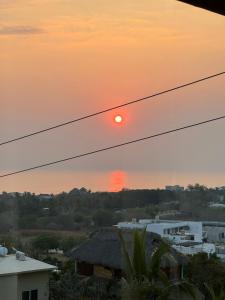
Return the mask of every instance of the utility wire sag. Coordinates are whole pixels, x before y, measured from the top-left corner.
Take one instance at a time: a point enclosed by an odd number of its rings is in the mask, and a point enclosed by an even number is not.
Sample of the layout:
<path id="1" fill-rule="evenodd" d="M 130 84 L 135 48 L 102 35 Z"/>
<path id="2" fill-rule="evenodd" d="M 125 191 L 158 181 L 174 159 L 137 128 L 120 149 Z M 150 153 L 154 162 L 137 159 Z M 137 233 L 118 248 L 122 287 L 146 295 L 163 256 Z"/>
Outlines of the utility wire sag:
<path id="1" fill-rule="evenodd" d="M 225 71 L 218 73 L 192 81 L 187 83 L 176 86 L 172 88 L 155 93 L 138 99 L 134 100 L 112 107 L 93 113 L 82 116 L 78 118 L 49 127 L 46 128 L 38 131 L 34 131 L 30 133 L 17 137 L 1 142 L 0 143 L 0 147 L 20 140 L 27 139 L 36 135 L 37 135 L 50 131 L 54 130 L 58 128 L 66 126 L 70 124 L 74 123 L 103 114 L 123 107 L 137 103 L 154 98 L 158 96 L 178 90 L 199 83 L 213 78 L 218 77 L 225 74 Z"/>
<path id="2" fill-rule="evenodd" d="M 1 175 L 0 174 L 0 178 L 8 177 L 14 175 L 21 173 L 23 173 L 37 169 L 53 165 L 62 163 L 68 161 L 84 157 L 96 154 L 102 152 L 122 147 L 136 143 L 144 141 L 158 137 L 177 132 L 203 125 L 209 123 L 215 122 L 220 120 L 225 119 L 225 115 L 217 117 L 196 123 L 195 123 L 187 125 L 177 128 L 161 132 L 148 136 L 144 137 L 118 144 L 99 149 L 92 151 L 76 155 L 71 157 L 67 157 L 59 160 L 45 163 L 31 167 L 12 172 Z"/>

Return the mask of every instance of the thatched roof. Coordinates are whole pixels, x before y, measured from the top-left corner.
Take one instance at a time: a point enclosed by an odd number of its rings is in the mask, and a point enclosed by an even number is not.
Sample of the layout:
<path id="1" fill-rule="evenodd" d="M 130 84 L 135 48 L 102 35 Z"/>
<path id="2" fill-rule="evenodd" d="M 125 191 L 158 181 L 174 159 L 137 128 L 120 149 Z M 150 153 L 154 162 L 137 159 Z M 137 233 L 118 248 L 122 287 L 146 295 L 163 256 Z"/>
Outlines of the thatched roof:
<path id="1" fill-rule="evenodd" d="M 104 228 L 93 233 L 90 238 L 79 246 L 71 250 L 69 256 L 75 260 L 81 262 L 86 262 L 90 264 L 93 264 L 105 266 L 115 269 L 124 269 L 123 264 L 123 255 L 120 241 L 118 233 L 118 229 L 114 228 Z M 158 234 L 146 232 L 146 241 L 147 255 L 150 256 L 155 248 L 162 242 L 161 238 Z M 166 256 L 163 262 L 163 267 L 170 266 L 175 264 L 183 264 L 187 261 L 184 256 L 177 253 L 175 250 L 171 249 L 172 253 L 175 258 L 175 261 L 172 257 Z M 125 240 L 127 245 L 128 250 L 131 254 L 132 249 L 133 237 L 133 231 L 127 229 L 122 231 Z"/>

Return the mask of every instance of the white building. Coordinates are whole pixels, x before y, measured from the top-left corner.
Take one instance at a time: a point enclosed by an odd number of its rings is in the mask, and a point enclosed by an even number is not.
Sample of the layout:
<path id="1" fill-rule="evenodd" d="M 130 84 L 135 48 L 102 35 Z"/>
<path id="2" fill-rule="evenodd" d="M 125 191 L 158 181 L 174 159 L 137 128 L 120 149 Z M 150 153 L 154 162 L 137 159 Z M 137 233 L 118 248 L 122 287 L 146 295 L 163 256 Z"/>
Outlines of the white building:
<path id="1" fill-rule="evenodd" d="M 175 185 L 171 186 L 165 186 L 165 190 L 175 192 L 181 192 L 185 190 L 184 187 L 178 185 Z"/>
<path id="2" fill-rule="evenodd" d="M 53 199 L 53 195 L 47 194 L 39 194 L 38 196 L 40 200 L 49 200 Z"/>
<path id="3" fill-rule="evenodd" d="M 225 222 L 221 222 L 205 221 L 204 223 L 203 221 L 203 226 L 204 230 L 207 234 L 207 238 L 208 242 L 218 243 L 220 244 L 224 244 L 225 242 Z"/>
<path id="4" fill-rule="evenodd" d="M 219 258 L 224 262 L 225 262 L 225 246 L 223 245 L 217 245 L 216 248 L 216 253 Z"/>
<path id="5" fill-rule="evenodd" d="M 158 220 L 144 219 L 137 222 L 121 222 L 116 225 L 120 228 L 145 228 L 149 232 L 153 232 L 158 234 L 164 238 L 171 240 L 175 244 L 177 244 L 191 241 L 198 242 L 202 242 L 203 238 L 202 222 L 180 221 L 170 221 Z"/>
<path id="6" fill-rule="evenodd" d="M 49 300 L 49 271 L 56 269 L 56 267 L 39 261 L 28 257 L 24 257 L 24 254 L 20 259 L 20 254 L 16 259 L 16 255 L 8 255 L 2 254 L 0 257 L 0 300 Z"/>
<path id="7" fill-rule="evenodd" d="M 171 241 L 175 244 L 183 243 L 191 241 L 196 242 L 202 242 L 203 237 L 202 224 L 201 222 L 192 222 L 188 221 L 180 222 L 171 222 L 163 221 L 159 223 L 153 223 L 147 224 L 147 231 L 157 233 L 163 237 L 168 239 Z M 145 220 L 140 220 L 140 223 L 145 224 Z"/>
<path id="8" fill-rule="evenodd" d="M 188 255 L 193 255 L 195 254 L 204 252 L 208 254 L 208 255 L 212 254 L 216 252 L 216 248 L 214 244 L 210 243 L 183 243 L 185 244 L 173 245 L 172 247 L 183 254 Z"/>
<path id="9" fill-rule="evenodd" d="M 225 204 L 223 203 L 210 203 L 209 206 L 210 208 L 214 208 L 219 209 L 217 208 L 224 209 L 225 208 Z"/>
<path id="10" fill-rule="evenodd" d="M 133 228 L 133 229 L 137 228 L 142 229 L 146 228 L 146 231 L 153 232 L 159 234 L 163 238 L 168 239 L 172 243 L 174 248 L 184 254 L 188 254 L 192 255 L 201 252 L 205 252 L 208 254 L 215 253 L 215 245 L 208 243 L 203 243 L 204 235 L 202 226 L 202 222 L 184 221 L 174 221 L 168 220 L 170 221 L 160 220 L 144 219 L 137 222 L 122 222 L 117 225 L 120 228 Z"/>

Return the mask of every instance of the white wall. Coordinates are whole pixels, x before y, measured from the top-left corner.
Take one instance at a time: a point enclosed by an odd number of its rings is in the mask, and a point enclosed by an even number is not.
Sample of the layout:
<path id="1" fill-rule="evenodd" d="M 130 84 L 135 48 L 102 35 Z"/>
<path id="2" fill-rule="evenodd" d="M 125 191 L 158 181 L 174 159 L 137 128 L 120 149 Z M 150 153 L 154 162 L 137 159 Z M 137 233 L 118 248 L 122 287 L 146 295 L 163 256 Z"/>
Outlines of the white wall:
<path id="1" fill-rule="evenodd" d="M 195 233 L 195 241 L 198 242 L 202 242 L 203 234 L 203 230 L 202 223 L 200 222 L 187 222 L 189 227 L 190 227 L 190 232 Z"/>
<path id="2" fill-rule="evenodd" d="M 164 229 L 168 229 L 178 227 L 182 227 L 187 226 L 191 229 L 188 230 L 188 232 L 194 235 L 194 241 L 197 242 L 202 242 L 202 238 L 203 234 L 202 229 L 202 223 L 200 222 L 178 222 L 176 223 L 156 223 L 148 224 L 147 227 L 147 231 L 152 232 L 154 232 L 166 237 L 167 235 L 164 234 Z"/>
<path id="3" fill-rule="evenodd" d="M 221 235 L 223 232 L 225 237 L 225 227 L 213 226 L 204 226 L 204 230 L 205 230 L 207 234 L 207 238 L 209 242 L 225 242 L 225 238 L 221 238 Z"/>
<path id="4" fill-rule="evenodd" d="M 0 300 L 17 300 L 17 277 L 16 275 L 13 275 L 9 276 L 0 276 Z"/>
<path id="5" fill-rule="evenodd" d="M 120 222 L 117 224 L 118 228 L 136 229 L 143 229 L 147 226 L 146 225 L 138 223 L 124 222 Z"/>
<path id="6" fill-rule="evenodd" d="M 192 255 L 203 252 L 207 253 L 208 255 L 211 254 L 215 253 L 216 251 L 215 245 L 210 243 L 203 243 L 203 244 L 187 247 L 176 245 L 171 246 L 179 252 L 186 255 Z"/>
<path id="7" fill-rule="evenodd" d="M 49 272 L 37 272 L 33 273 L 21 274 L 18 277 L 18 300 L 22 300 L 22 292 L 24 291 L 28 291 L 37 289 L 38 291 L 38 300 L 48 300 L 49 296 Z M 13 300 L 15 299 L 10 299 Z"/>

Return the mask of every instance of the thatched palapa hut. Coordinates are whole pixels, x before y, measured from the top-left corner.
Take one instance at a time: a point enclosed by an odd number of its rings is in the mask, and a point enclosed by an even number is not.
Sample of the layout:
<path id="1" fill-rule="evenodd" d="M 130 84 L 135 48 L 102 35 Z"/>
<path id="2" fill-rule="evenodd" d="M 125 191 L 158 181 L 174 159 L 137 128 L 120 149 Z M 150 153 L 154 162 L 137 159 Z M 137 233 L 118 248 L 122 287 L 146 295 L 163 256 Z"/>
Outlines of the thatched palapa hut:
<path id="1" fill-rule="evenodd" d="M 120 278 L 124 272 L 123 253 L 121 248 L 121 244 L 118 233 L 118 229 L 114 228 L 104 228 L 93 233 L 90 238 L 79 246 L 75 248 L 70 252 L 69 256 L 74 259 L 77 273 L 81 275 L 90 276 L 94 275 L 100 277 L 109 278 Z M 170 250 L 172 251 L 170 255 L 164 257 L 162 261 L 162 269 L 172 278 L 176 278 L 178 279 L 182 277 L 182 272 L 183 266 L 187 261 L 185 257 L 174 250 Z M 156 247 L 162 242 L 161 238 L 158 234 L 146 232 L 146 248 L 147 256 L 150 256 Z M 129 252 L 132 253 L 133 243 L 133 231 L 127 229 L 122 231 Z"/>

